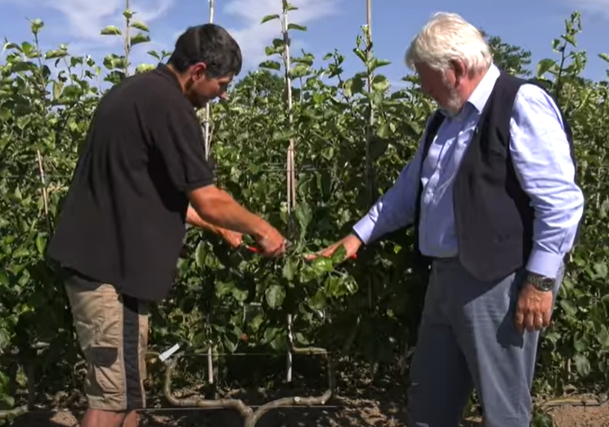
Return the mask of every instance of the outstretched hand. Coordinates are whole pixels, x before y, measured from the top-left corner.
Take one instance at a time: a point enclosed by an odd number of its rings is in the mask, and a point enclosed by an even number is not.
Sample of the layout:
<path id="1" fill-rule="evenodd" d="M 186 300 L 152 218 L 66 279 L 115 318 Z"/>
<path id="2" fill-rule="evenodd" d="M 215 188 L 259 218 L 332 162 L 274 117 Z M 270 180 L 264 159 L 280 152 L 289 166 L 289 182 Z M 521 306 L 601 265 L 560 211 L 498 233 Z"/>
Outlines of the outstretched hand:
<path id="1" fill-rule="evenodd" d="M 319 257 L 332 257 L 335 251 L 342 246 L 344 246 L 346 252 L 344 257 L 341 262 L 347 259 L 354 257 L 362 245 L 362 241 L 356 236 L 351 234 L 337 242 L 318 252 L 314 254 L 309 254 L 305 256 L 305 259 L 311 261 Z"/>
<path id="2" fill-rule="evenodd" d="M 268 232 L 261 238 L 257 240 L 257 244 L 261 249 L 261 255 L 268 257 L 276 257 L 282 255 L 285 251 L 287 247 L 287 241 L 285 237 L 275 228 L 269 226 Z"/>

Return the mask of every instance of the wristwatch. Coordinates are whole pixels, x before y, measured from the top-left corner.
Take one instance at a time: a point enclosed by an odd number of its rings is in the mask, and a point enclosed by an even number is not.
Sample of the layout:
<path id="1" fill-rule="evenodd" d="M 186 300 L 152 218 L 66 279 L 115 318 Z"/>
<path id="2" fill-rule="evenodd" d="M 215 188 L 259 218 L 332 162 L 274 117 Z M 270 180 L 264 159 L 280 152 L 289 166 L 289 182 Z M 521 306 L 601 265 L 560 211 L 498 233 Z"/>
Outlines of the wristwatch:
<path id="1" fill-rule="evenodd" d="M 544 292 L 550 291 L 554 289 L 555 283 L 555 278 L 546 277 L 535 273 L 528 272 L 527 277 L 527 282 L 533 285 L 537 289 Z"/>

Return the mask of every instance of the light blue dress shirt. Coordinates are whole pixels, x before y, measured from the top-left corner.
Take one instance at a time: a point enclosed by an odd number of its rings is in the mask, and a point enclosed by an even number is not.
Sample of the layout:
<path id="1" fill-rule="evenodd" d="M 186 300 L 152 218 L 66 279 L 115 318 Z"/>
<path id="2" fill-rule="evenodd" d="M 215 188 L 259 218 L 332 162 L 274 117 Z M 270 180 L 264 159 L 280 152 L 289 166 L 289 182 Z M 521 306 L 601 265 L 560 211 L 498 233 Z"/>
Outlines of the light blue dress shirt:
<path id="1" fill-rule="evenodd" d="M 574 181 L 574 168 L 560 113 L 554 102 L 542 89 L 531 84 L 524 84 L 520 88 L 515 100 L 510 126 L 510 149 L 515 170 L 522 188 L 529 196 L 535 211 L 533 249 L 526 267 L 528 271 L 555 278 L 565 254 L 572 248 L 578 224 L 583 214 L 584 196 Z M 366 245 L 388 233 L 413 223 L 419 180 L 422 184 L 420 234 L 419 247 L 423 254 L 432 257 L 454 257 L 459 254 L 454 222 L 453 203 L 453 183 L 462 157 L 472 137 L 483 109 L 500 74 L 499 69 L 493 64 L 466 102 L 461 112 L 453 117 L 447 116 L 440 127 L 421 168 L 422 144 L 425 134 L 414 156 L 401 172 L 394 184 L 353 228 Z"/>

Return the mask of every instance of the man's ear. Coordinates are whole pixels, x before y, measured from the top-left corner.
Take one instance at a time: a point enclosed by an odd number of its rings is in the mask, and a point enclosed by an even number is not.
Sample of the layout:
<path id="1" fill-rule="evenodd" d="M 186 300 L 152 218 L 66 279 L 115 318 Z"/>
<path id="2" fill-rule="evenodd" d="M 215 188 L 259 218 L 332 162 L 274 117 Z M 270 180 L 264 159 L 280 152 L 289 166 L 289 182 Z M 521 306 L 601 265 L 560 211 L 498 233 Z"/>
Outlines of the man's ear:
<path id="1" fill-rule="evenodd" d="M 455 79 L 457 84 L 459 84 L 463 78 L 467 77 L 467 68 L 464 63 L 463 61 L 456 59 L 458 60 L 452 60 L 450 61 L 451 67 L 453 70 L 455 74 Z"/>
<path id="2" fill-rule="evenodd" d="M 190 74 L 195 81 L 200 79 L 205 76 L 207 69 L 206 63 L 200 62 L 191 66 Z"/>

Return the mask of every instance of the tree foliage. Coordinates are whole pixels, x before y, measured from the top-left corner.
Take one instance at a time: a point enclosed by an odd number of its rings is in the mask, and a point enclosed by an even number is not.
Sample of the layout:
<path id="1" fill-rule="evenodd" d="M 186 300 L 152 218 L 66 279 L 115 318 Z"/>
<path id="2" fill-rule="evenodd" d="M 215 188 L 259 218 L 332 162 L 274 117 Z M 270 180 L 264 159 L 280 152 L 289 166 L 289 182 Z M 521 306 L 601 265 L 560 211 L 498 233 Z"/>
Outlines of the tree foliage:
<path id="1" fill-rule="evenodd" d="M 266 260 L 246 251 L 232 251 L 215 238 L 191 228 L 178 264 L 179 276 L 170 297 L 156 307 L 152 316 L 151 345 L 164 350 L 179 341 L 198 349 L 211 342 L 216 351 L 229 353 L 265 349 L 285 353 L 287 340 L 286 317 L 291 314 L 297 344 L 315 343 L 335 351 L 364 358 L 374 366 L 391 365 L 414 342 L 426 282 L 412 271 L 412 234 L 404 229 L 362 250 L 357 260 L 336 266 L 330 258 L 305 263 L 303 254 L 318 250 L 346 234 L 371 205 L 370 190 L 375 198 L 388 188 L 414 152 L 434 104 L 421 93 L 413 75 L 405 79 L 413 83 L 400 91 L 392 91 L 388 79 L 379 72 L 389 62 L 366 54 L 365 28 L 357 38 L 354 53 L 361 61 L 361 71 L 349 76 L 343 70 L 345 56 L 336 50 L 324 56 L 321 65 L 315 67 L 313 54 L 292 55 L 287 75 L 294 81 L 292 124 L 287 126 L 285 78 L 285 39 L 277 37 L 267 49 L 268 58 L 259 69 L 243 77 L 231 91 L 229 100 L 213 105 L 213 156 L 217 165 L 217 184 L 286 233 L 289 217 L 286 202 L 286 152 L 290 138 L 295 141 L 297 197 L 289 254 L 277 260 Z M 134 20 L 134 12 L 125 11 L 126 29 L 106 27 L 101 34 L 126 39 L 124 53 L 107 55 L 101 67 L 92 58 L 72 55 L 65 44 L 47 52 L 40 49 L 39 37 L 44 26 L 40 20 L 31 21 L 32 39 L 21 43 L 5 42 L 0 78 L 0 409 L 13 408 L 17 389 L 25 386 L 24 372 L 41 393 L 63 387 L 79 358 L 65 296 L 59 279 L 45 259 L 46 246 L 96 104 L 108 84 L 113 84 L 131 74 L 130 51 L 149 40 L 147 25 Z M 607 282 L 609 189 L 606 142 L 609 138 L 608 82 L 583 79 L 587 53 L 576 48 L 576 37 L 581 29 L 579 13 L 573 13 L 566 22 L 565 33 L 554 41 L 552 57 L 542 60 L 532 72 L 546 83 L 558 99 L 574 131 L 578 163 L 578 177 L 587 200 L 581 240 L 571 256 L 565 281 L 558 300 L 554 325 L 544 334 L 536 384 L 538 393 L 561 393 L 568 385 L 590 389 L 604 385 L 609 347 Z M 491 36 L 498 63 L 519 74 L 526 75 L 531 54 Z M 149 52 L 154 63 L 137 65 L 134 72 L 145 72 L 167 56 L 167 52 Z M 266 16 L 264 25 L 273 25 L 281 16 Z M 366 173 L 366 164 L 372 165 L 374 183 Z M 297 24 L 290 24 L 289 32 L 306 30 Z M 369 123 L 371 108 L 374 113 L 374 124 Z"/>

